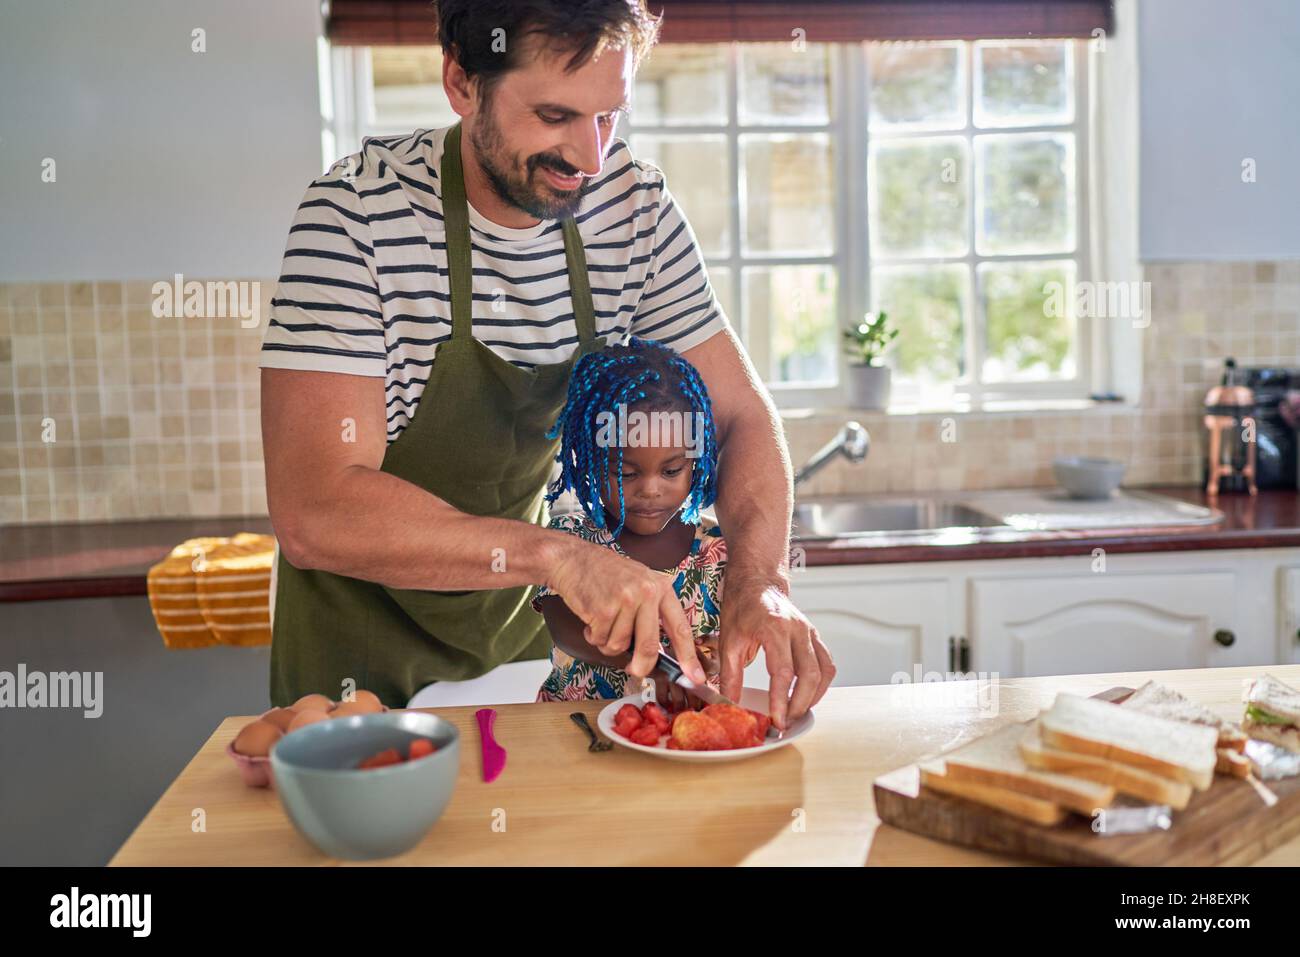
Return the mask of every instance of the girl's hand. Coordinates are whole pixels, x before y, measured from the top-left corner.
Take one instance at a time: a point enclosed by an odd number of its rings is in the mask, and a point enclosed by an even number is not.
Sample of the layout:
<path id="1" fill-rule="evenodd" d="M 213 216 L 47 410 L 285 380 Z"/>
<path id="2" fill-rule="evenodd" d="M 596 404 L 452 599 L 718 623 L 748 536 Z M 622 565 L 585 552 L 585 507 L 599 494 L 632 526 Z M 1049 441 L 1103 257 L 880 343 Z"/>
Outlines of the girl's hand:
<path id="1" fill-rule="evenodd" d="M 676 712 L 684 710 L 698 710 L 706 704 L 696 696 L 670 680 L 667 675 L 656 666 L 649 677 L 654 683 L 656 701 L 669 712 Z"/>

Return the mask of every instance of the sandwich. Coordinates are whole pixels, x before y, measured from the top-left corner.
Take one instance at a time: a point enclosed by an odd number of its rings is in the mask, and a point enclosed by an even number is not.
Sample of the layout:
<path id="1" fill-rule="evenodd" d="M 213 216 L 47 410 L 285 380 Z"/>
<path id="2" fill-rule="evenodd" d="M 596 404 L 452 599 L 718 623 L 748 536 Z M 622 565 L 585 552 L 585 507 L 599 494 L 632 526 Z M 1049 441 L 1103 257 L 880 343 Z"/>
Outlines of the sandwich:
<path id="1" fill-rule="evenodd" d="M 1182 810 L 1188 805 L 1192 792 L 1191 784 L 1092 754 L 1085 754 L 1047 746 L 1040 739 L 1038 721 L 1030 722 L 1020 739 L 1019 747 L 1022 758 L 1030 768 L 1058 772 L 1112 786 L 1118 792 L 1151 803 L 1168 805 L 1174 810 Z"/>
<path id="2" fill-rule="evenodd" d="M 1149 681 L 1123 702 L 1121 706 L 1147 714 L 1182 722 L 1215 728 L 1218 732 L 1216 752 L 1216 772 L 1243 777 L 1250 772 L 1250 763 L 1243 753 L 1248 736 L 1235 724 L 1220 717 L 1208 708 L 1190 700 L 1171 688 Z"/>
<path id="3" fill-rule="evenodd" d="M 1086 816 L 1092 815 L 1097 809 L 1109 806 L 1115 798 L 1115 789 L 1111 784 L 1030 767 L 1021 755 L 1019 744 L 1025 732 L 1025 725 L 1017 722 L 942 755 L 946 778 L 992 787 L 1043 800 Z"/>
<path id="4" fill-rule="evenodd" d="M 1246 706 L 1243 728 L 1250 737 L 1277 745 L 1289 751 L 1300 753 L 1300 692 L 1267 673 L 1250 684 L 1245 697 Z"/>
<path id="5" fill-rule="evenodd" d="M 1052 707 L 1041 714 L 1038 720 L 1039 736 L 1043 745 L 1052 749 L 1101 758 L 1187 784 L 1198 790 L 1206 790 L 1212 782 L 1217 762 L 1218 729 L 1152 715 L 1096 699 L 1064 693 L 1058 695 Z"/>

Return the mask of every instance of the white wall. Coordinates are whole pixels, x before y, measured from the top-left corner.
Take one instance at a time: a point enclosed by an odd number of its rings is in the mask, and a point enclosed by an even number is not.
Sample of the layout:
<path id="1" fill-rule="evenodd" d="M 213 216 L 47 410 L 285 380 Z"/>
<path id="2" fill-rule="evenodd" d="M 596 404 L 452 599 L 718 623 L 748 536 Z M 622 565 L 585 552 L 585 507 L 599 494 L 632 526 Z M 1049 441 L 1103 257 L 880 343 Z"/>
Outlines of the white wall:
<path id="1" fill-rule="evenodd" d="M 161 279 L 178 272 L 197 278 L 276 277 L 292 216 L 310 180 L 322 170 L 316 38 L 323 32 L 318 0 L 0 0 L 0 281 L 91 279 Z M 206 29 L 206 53 L 191 52 L 191 30 Z M 56 160 L 56 183 L 41 182 L 44 158 Z"/>
<path id="2" fill-rule="evenodd" d="M 1271 260 L 1300 257 L 1300 1 L 1285 0 L 1140 0 L 1141 146 L 1141 255 L 1144 260 Z M 1257 182 L 1242 183 L 1242 160 L 1249 157 L 1257 162 Z"/>

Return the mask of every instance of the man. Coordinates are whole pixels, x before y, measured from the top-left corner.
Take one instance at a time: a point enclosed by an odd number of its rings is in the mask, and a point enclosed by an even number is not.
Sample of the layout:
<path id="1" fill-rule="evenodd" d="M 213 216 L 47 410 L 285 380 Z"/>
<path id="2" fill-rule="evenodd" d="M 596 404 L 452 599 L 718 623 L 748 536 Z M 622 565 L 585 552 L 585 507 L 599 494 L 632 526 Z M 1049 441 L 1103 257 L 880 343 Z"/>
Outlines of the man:
<path id="1" fill-rule="evenodd" d="M 563 405 L 569 370 L 580 355 L 636 334 L 676 347 L 699 369 L 713 402 L 722 462 L 716 511 L 730 546 L 720 644 L 723 693 L 738 696 L 747 655 L 761 644 L 771 676 L 770 713 L 781 728 L 821 698 L 835 671 L 816 630 L 788 599 L 788 524 L 793 494 L 788 458 L 773 405 L 713 297 L 691 229 L 653 166 L 636 163 L 613 133 L 619 114 L 628 109 L 635 68 L 655 42 L 658 25 L 638 0 L 444 0 L 437 4 L 447 97 L 462 120 L 456 127 L 373 141 L 311 184 L 291 229 L 263 352 L 262 407 L 269 508 L 281 548 L 272 656 L 272 701 L 281 706 L 308 692 L 337 693 L 348 678 L 397 707 L 429 681 L 475 678 L 508 661 L 544 657 L 551 642 L 540 618 L 527 605 L 531 585 L 546 583 L 586 625 L 586 640 L 605 656 L 633 652 L 628 672 L 645 676 L 654 668 L 662 627 L 687 673 L 704 678 L 671 578 L 607 549 L 541 526 L 555 444 L 543 436 Z"/>

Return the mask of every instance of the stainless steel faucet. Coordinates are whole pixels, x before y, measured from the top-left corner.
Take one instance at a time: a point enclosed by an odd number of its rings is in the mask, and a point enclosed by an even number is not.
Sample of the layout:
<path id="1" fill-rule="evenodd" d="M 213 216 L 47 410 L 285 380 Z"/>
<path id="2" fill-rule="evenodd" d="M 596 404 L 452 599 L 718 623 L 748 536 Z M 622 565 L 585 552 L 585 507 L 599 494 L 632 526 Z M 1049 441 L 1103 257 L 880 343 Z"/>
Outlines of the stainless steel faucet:
<path id="1" fill-rule="evenodd" d="M 866 457 L 870 448 L 870 437 L 866 429 L 855 421 L 849 421 L 843 427 L 828 443 L 819 450 L 800 468 L 794 474 L 794 485 L 796 489 L 800 483 L 810 478 L 839 453 L 853 464 L 860 464 Z"/>

